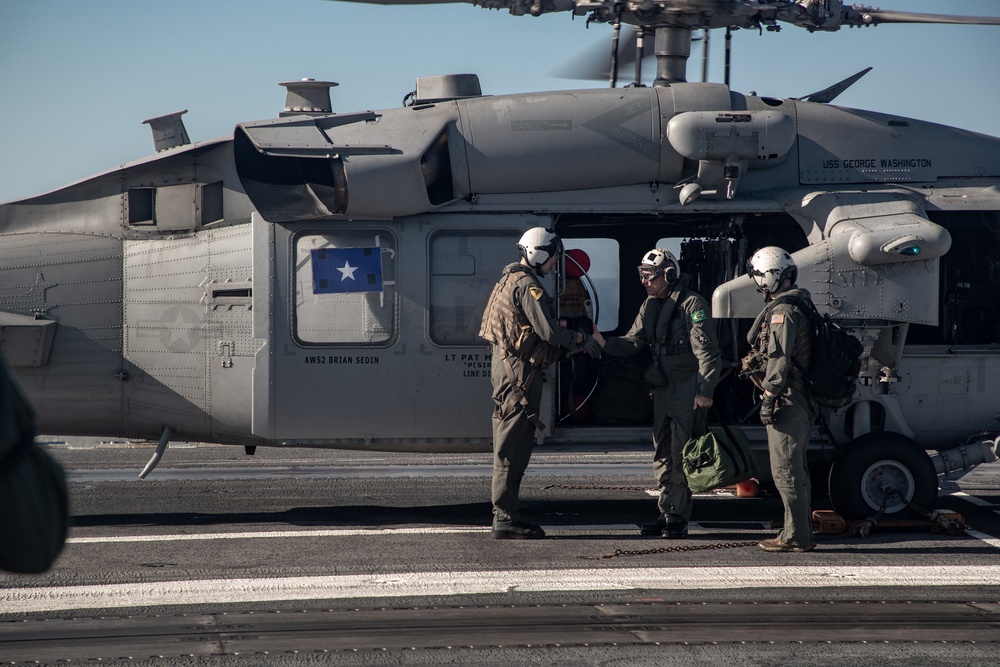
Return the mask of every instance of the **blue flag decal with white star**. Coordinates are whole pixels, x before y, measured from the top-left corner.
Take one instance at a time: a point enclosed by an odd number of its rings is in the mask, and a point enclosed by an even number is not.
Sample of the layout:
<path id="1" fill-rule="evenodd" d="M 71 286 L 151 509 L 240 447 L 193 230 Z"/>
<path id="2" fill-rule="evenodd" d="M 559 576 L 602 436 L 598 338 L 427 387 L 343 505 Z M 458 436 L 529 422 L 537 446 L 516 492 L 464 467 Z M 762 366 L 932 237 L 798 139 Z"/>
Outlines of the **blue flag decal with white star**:
<path id="1" fill-rule="evenodd" d="M 363 248 L 325 248 L 311 251 L 313 279 L 313 290 L 315 294 L 382 291 L 383 285 L 380 247 L 365 247 Z"/>

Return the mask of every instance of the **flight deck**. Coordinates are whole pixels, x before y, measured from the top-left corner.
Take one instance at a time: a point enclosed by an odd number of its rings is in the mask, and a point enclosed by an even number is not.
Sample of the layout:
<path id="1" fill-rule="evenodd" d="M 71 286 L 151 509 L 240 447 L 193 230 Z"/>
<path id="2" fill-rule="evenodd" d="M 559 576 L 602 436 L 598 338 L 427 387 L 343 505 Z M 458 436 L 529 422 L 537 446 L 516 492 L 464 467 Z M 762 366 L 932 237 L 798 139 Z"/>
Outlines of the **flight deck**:
<path id="1" fill-rule="evenodd" d="M 562 447 L 536 450 L 521 492 L 527 517 L 545 527 L 547 538 L 535 542 L 490 539 L 489 454 L 392 454 L 368 452 L 261 449 L 251 458 L 235 447 L 178 444 L 144 481 L 137 478 L 150 444 L 61 442 L 47 447 L 68 469 L 71 493 L 72 536 L 52 570 L 39 576 L 0 574 L 0 654 L 5 664 L 58 664 L 99 659 L 103 664 L 180 664 L 196 655 L 205 664 L 382 664 L 615 664 L 662 664 L 663 658 L 721 660 L 737 655 L 777 660 L 799 655 L 805 664 L 847 664 L 892 654 L 936 665 L 960 656 L 966 664 L 989 664 L 999 654 L 1000 594 L 1000 464 L 981 465 L 939 498 L 938 508 L 961 516 L 966 526 L 962 535 L 943 534 L 929 524 L 878 527 L 866 536 L 819 534 L 815 551 L 804 554 L 765 554 L 755 543 L 773 535 L 782 504 L 765 486 L 758 497 L 740 498 L 730 489 L 696 496 L 690 536 L 677 540 L 639 537 L 637 526 L 655 513 L 648 451 L 641 448 Z M 828 508 L 828 500 L 816 498 L 814 509 Z"/>

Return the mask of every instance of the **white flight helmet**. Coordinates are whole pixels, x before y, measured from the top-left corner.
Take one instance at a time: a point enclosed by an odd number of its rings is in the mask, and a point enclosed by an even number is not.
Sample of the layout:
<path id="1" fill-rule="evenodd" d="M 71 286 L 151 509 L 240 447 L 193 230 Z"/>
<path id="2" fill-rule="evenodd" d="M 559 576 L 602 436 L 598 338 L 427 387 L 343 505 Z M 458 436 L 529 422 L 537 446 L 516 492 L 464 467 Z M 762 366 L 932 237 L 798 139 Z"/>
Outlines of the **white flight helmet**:
<path id="1" fill-rule="evenodd" d="M 672 285 L 677 281 L 680 275 L 679 263 L 672 253 L 668 250 L 659 248 L 655 248 L 645 253 L 638 268 L 640 275 L 649 279 L 653 279 L 659 275 L 663 275 L 667 283 Z"/>
<path id="2" fill-rule="evenodd" d="M 775 246 L 768 246 L 757 250 L 748 262 L 748 272 L 760 292 L 767 299 L 778 289 L 786 278 L 793 284 L 797 281 L 797 267 L 789 253 L 783 249 Z"/>
<path id="3" fill-rule="evenodd" d="M 536 227 L 528 230 L 523 234 L 518 242 L 519 253 L 535 271 L 539 271 L 544 264 L 551 258 L 563 252 L 563 245 L 560 237 L 550 230 L 542 227 Z"/>

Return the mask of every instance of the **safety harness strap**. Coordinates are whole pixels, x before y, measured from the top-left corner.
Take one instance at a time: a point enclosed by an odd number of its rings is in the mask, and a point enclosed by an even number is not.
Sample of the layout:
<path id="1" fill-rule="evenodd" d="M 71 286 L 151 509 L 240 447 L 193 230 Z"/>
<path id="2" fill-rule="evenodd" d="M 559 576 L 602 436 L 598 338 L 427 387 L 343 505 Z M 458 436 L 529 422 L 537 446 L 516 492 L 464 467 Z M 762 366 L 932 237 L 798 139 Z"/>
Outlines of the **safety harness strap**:
<path id="1" fill-rule="evenodd" d="M 534 425 L 537 430 L 544 430 L 545 426 L 538 417 L 537 412 L 529 412 L 530 406 L 525 394 L 537 374 L 537 367 L 530 364 L 523 364 L 531 369 L 523 381 L 518 379 L 509 358 L 504 356 L 504 368 L 511 386 L 511 390 L 504 408 L 503 417 L 510 415 L 519 403 L 525 413 L 525 417 Z"/>

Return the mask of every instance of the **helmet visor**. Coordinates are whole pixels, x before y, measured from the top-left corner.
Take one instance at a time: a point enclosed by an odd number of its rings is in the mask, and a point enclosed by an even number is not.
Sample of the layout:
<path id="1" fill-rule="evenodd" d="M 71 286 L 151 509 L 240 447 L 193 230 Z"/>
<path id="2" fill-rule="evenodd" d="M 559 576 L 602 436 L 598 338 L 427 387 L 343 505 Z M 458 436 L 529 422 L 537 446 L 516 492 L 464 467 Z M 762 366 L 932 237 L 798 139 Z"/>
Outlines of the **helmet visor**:
<path id="1" fill-rule="evenodd" d="M 747 266 L 747 272 L 760 291 L 773 292 L 777 287 L 781 270 L 776 268 L 762 271 L 755 268 L 752 263 L 748 261 Z"/>
<path id="2" fill-rule="evenodd" d="M 551 241 L 548 244 L 536 246 L 536 249 L 547 253 L 549 258 L 560 256 L 564 251 L 563 245 L 560 238 L 556 237 Z"/>
<path id="3" fill-rule="evenodd" d="M 651 282 L 663 274 L 663 269 L 654 269 L 646 265 L 642 265 L 637 268 L 641 281 Z"/>

